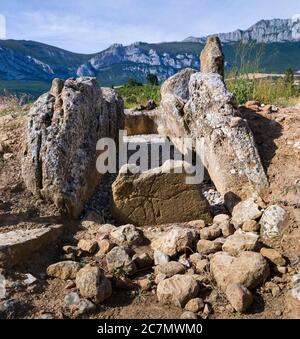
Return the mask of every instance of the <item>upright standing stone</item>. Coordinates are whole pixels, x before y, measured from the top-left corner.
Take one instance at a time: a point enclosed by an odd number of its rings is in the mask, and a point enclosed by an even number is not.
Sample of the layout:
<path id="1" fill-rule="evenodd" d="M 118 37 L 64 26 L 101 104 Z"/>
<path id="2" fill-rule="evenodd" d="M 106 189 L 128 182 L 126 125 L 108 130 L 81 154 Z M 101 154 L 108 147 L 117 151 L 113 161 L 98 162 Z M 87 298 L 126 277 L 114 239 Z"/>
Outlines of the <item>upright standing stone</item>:
<path id="1" fill-rule="evenodd" d="M 257 150 L 253 135 L 248 125 L 247 121 L 240 118 L 235 104 L 233 95 L 228 92 L 220 75 L 216 74 L 197 73 L 192 75 L 189 86 L 190 90 L 190 98 L 185 107 L 184 121 L 189 128 L 193 140 L 203 139 L 204 151 L 204 157 L 202 160 L 219 192 L 225 197 L 225 202 L 230 209 L 240 200 L 248 199 L 255 191 L 259 195 L 264 193 L 268 186 L 268 181 Z"/>
<path id="2" fill-rule="evenodd" d="M 202 73 L 195 73 L 192 69 L 181 72 L 166 81 L 161 90 L 161 109 L 157 119 L 159 132 L 167 135 L 180 151 L 186 152 L 185 148 L 180 148 L 178 139 L 185 137 L 191 137 L 194 143 L 198 142 L 197 149 L 198 154 L 207 169 L 212 180 L 218 190 L 225 199 L 225 203 L 230 210 L 240 201 L 249 198 L 255 193 L 260 196 L 267 192 L 268 182 L 252 133 L 246 120 L 242 119 L 239 114 L 233 94 L 227 91 L 223 80 L 224 70 L 224 58 L 218 38 L 209 38 L 207 45 L 201 56 L 202 62 Z M 200 144 L 202 149 L 198 149 Z"/>
<path id="3" fill-rule="evenodd" d="M 172 141 L 177 148 L 183 153 L 186 151 L 182 148 L 181 142 L 177 142 L 179 138 L 184 138 L 189 136 L 189 132 L 184 120 L 184 107 L 189 98 L 189 82 L 192 74 L 196 73 L 194 69 L 187 68 L 166 80 L 162 86 L 161 91 L 161 98 L 162 96 L 161 106 L 156 115 L 155 118 L 158 128 L 159 135 L 160 134 L 168 137 L 173 136 Z"/>
<path id="4" fill-rule="evenodd" d="M 96 145 L 99 139 L 105 137 L 115 137 L 123 119 L 123 105 L 121 100 L 111 91 L 104 90 L 104 97 L 95 79 L 87 77 L 75 79 L 71 78 L 65 81 L 54 79 L 51 91 L 43 95 L 35 102 L 28 116 L 26 147 L 22 163 L 22 176 L 27 187 L 31 192 L 55 203 L 57 207 L 62 209 L 74 217 L 79 217 L 84 205 L 93 193 L 101 178 L 96 169 L 96 162 L 97 158 Z"/>
<path id="5" fill-rule="evenodd" d="M 206 46 L 205 47 L 201 54 L 200 58 L 201 68 L 201 72 L 206 73 L 216 73 L 220 75 L 224 78 L 224 55 L 222 51 L 220 39 L 218 37 L 214 36 L 215 37 L 209 37 L 207 40 Z"/>

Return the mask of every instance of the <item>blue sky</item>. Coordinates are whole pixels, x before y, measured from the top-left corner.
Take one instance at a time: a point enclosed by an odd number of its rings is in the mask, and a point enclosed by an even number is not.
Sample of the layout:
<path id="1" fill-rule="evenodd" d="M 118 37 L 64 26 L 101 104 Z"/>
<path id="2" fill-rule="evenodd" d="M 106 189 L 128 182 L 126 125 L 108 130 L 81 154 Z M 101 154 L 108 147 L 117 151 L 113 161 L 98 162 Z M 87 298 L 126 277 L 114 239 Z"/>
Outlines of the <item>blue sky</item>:
<path id="1" fill-rule="evenodd" d="M 282 18 L 289 18 L 296 14 L 300 13 L 300 0 L 294 0 L 158 0 L 51 0 L 47 1 L 35 0 L 0 0 L 0 14 L 5 15 L 7 24 L 7 38 L 33 40 L 39 41 L 67 49 L 75 52 L 88 53 L 97 52 L 104 49 L 113 43 L 129 44 L 137 41 L 156 42 L 181 40 L 191 35 L 198 36 L 231 31 L 239 28 L 244 30 L 261 19 Z"/>

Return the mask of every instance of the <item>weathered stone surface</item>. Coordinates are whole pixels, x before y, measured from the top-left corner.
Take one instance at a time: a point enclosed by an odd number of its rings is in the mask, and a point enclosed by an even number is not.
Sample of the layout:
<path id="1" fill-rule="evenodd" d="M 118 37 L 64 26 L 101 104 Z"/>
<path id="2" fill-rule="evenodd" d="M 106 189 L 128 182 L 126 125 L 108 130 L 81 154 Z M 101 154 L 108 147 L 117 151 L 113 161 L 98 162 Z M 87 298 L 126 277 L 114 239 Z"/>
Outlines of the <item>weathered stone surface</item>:
<path id="1" fill-rule="evenodd" d="M 191 229 L 185 229 L 178 227 L 174 226 L 172 230 L 152 242 L 151 247 L 155 250 L 159 251 L 171 257 L 173 257 L 178 254 L 183 253 L 194 248 L 197 237 L 196 232 Z"/>
<path id="2" fill-rule="evenodd" d="M 220 39 L 216 36 L 212 36 L 214 37 L 208 37 L 206 45 L 200 56 L 201 72 L 206 73 L 217 73 L 223 77 L 224 77 L 224 65 L 225 59 L 224 55 L 222 51 Z"/>
<path id="3" fill-rule="evenodd" d="M 166 278 L 169 278 L 175 275 L 184 274 L 186 270 L 184 266 L 178 262 L 173 262 L 175 261 L 162 265 L 156 266 L 155 269 L 155 274 L 157 275 L 162 274 L 166 276 Z"/>
<path id="4" fill-rule="evenodd" d="M 223 237 L 226 238 L 227 238 L 235 233 L 236 229 L 235 228 L 230 222 L 229 219 L 228 221 L 223 221 L 223 222 L 219 224 L 219 226 L 222 232 Z"/>
<path id="5" fill-rule="evenodd" d="M 176 96 L 162 90 L 162 111 L 161 116 L 168 116 L 170 129 L 164 133 L 175 143 L 176 139 L 188 135 L 195 141 L 201 141 L 204 151 L 199 154 L 212 180 L 223 197 L 230 211 L 238 201 L 249 198 L 255 192 L 264 194 L 268 187 L 268 181 L 256 147 L 253 135 L 246 120 L 241 119 L 235 104 L 233 95 L 227 91 L 221 75 L 210 73 L 190 73 L 187 78 L 190 77 L 189 86 L 189 93 L 186 88 L 184 101 L 181 105 L 180 114 L 175 110 L 181 119 L 176 119 L 169 106 L 173 107 L 170 103 Z M 178 76 L 181 89 L 184 83 L 182 74 Z M 170 85 L 170 92 L 175 91 Z"/>
<path id="6" fill-rule="evenodd" d="M 197 250 L 200 254 L 207 255 L 213 254 L 219 251 L 222 251 L 222 243 L 214 241 L 204 240 L 200 240 L 197 245 Z"/>
<path id="7" fill-rule="evenodd" d="M 197 274 L 204 274 L 209 273 L 210 269 L 210 264 L 208 260 L 203 258 L 205 257 L 204 256 L 198 253 L 196 253 L 191 256 L 190 257 L 190 261 L 194 267 Z"/>
<path id="8" fill-rule="evenodd" d="M 225 222 L 229 222 L 230 220 L 230 216 L 226 214 L 220 214 L 216 216 L 215 216 L 213 220 L 214 225 L 215 224 L 219 224 L 219 225 L 224 223 Z"/>
<path id="9" fill-rule="evenodd" d="M 187 223 L 187 227 L 193 228 L 197 230 L 199 230 L 205 228 L 206 224 L 207 223 L 203 220 L 193 220 L 195 221 L 191 221 Z"/>
<path id="10" fill-rule="evenodd" d="M 214 240 L 222 235 L 222 232 L 220 227 L 218 226 L 220 225 L 212 225 L 214 226 L 207 227 L 200 230 L 200 238 L 206 240 Z"/>
<path id="11" fill-rule="evenodd" d="M 80 292 L 81 296 L 85 298 L 90 299 L 97 304 L 100 304 L 107 299 L 112 295 L 112 289 L 110 281 L 105 277 L 104 272 L 100 269 L 96 267 L 86 266 L 77 273 L 76 278 L 76 285 Z"/>
<path id="12" fill-rule="evenodd" d="M 54 242 L 62 234 L 63 230 L 63 225 L 52 225 L 54 226 L 41 228 L 25 230 L 22 229 L 5 233 L 0 233 L 0 268 L 9 268 L 18 264 L 24 263 L 27 259 L 31 257 L 35 252 L 44 248 Z"/>
<path id="13" fill-rule="evenodd" d="M 76 316 L 88 314 L 92 313 L 96 308 L 95 304 L 94 304 L 90 301 L 86 299 L 80 299 L 79 295 L 76 293 L 72 292 L 67 295 L 64 300 L 64 309 L 68 310 L 71 314 Z"/>
<path id="14" fill-rule="evenodd" d="M 185 309 L 185 310 L 190 312 L 197 313 L 203 310 L 205 306 L 203 299 L 199 298 L 196 298 L 191 300 L 186 304 Z"/>
<path id="15" fill-rule="evenodd" d="M 143 236 L 139 230 L 133 225 L 125 225 L 117 228 L 116 230 L 112 231 L 110 235 L 112 239 L 116 244 L 125 246 L 140 245 L 142 244 L 144 240 Z"/>
<path id="16" fill-rule="evenodd" d="M 84 252 L 91 254 L 94 254 L 98 249 L 98 243 L 97 241 L 81 239 L 78 244 L 78 248 Z"/>
<path id="17" fill-rule="evenodd" d="M 115 231 L 117 228 L 116 226 L 109 224 L 105 224 L 103 225 L 98 225 L 100 226 L 95 229 L 95 231 L 101 235 L 107 235 L 107 236 L 111 234 L 111 232 Z"/>
<path id="18" fill-rule="evenodd" d="M 238 228 L 242 227 L 244 223 L 250 220 L 255 220 L 262 216 L 262 212 L 258 205 L 255 201 L 255 197 L 252 197 L 248 199 L 244 201 L 243 201 L 235 206 L 232 213 L 232 222 L 235 227 Z"/>
<path id="19" fill-rule="evenodd" d="M 136 272 L 136 267 L 134 263 L 127 253 L 123 248 L 119 247 L 115 247 L 106 255 L 106 259 L 108 270 L 113 273 L 122 273 L 130 276 Z"/>
<path id="20" fill-rule="evenodd" d="M 198 295 L 199 291 L 199 286 L 197 282 L 190 276 L 184 275 L 176 275 L 171 278 L 162 281 L 158 284 L 157 291 L 158 300 L 163 304 L 172 304 L 178 307 L 184 308 L 187 303 Z"/>
<path id="21" fill-rule="evenodd" d="M 281 254 L 277 251 L 273 249 L 262 248 L 260 254 L 261 252 L 261 255 L 277 266 L 284 266 L 286 265 L 286 261 Z"/>
<path id="22" fill-rule="evenodd" d="M 253 297 L 251 293 L 246 287 L 241 284 L 231 284 L 233 285 L 229 285 L 226 291 L 226 296 L 228 300 L 234 309 L 238 312 L 242 313 L 246 312 L 248 308 L 252 305 L 253 301 Z"/>
<path id="23" fill-rule="evenodd" d="M 70 309 L 78 305 L 80 301 L 80 296 L 76 293 L 72 292 L 65 296 L 64 301 L 64 308 Z"/>
<path id="24" fill-rule="evenodd" d="M 75 279 L 76 275 L 80 268 L 80 264 L 76 262 L 70 261 L 63 261 L 65 262 L 61 262 L 51 265 L 47 268 L 47 272 L 48 276 L 62 279 L 63 280 Z"/>
<path id="25" fill-rule="evenodd" d="M 140 226 L 165 224 L 179 222 L 186 222 L 198 219 L 203 219 L 208 222 L 211 221 L 208 202 L 202 194 L 200 185 L 191 185 L 187 184 L 187 174 L 170 173 L 170 169 L 173 171 L 183 167 L 185 163 L 180 162 L 167 161 L 162 167 L 147 171 L 141 174 L 123 173 L 127 172 L 128 166 L 123 167 L 120 174 L 113 185 L 113 213 L 116 219 L 121 222 L 134 224 Z M 129 166 L 132 171 L 134 166 Z"/>
<path id="26" fill-rule="evenodd" d="M 241 230 L 237 230 L 235 234 L 227 238 L 226 242 L 223 246 L 223 250 L 231 255 L 236 256 L 240 253 L 244 251 L 254 251 L 257 249 L 258 245 L 259 236 L 255 233 L 245 232 Z"/>
<path id="27" fill-rule="evenodd" d="M 170 262 L 170 257 L 166 254 L 160 251 L 156 250 L 154 252 L 154 262 L 155 266 L 162 265 L 167 263 Z"/>
<path id="28" fill-rule="evenodd" d="M 236 258 L 224 252 L 216 253 L 211 261 L 211 271 L 220 289 L 226 292 L 228 286 L 232 284 L 241 284 L 249 289 L 253 289 L 264 283 L 270 274 L 270 269 L 268 263 L 261 254 L 254 252 L 243 252 Z"/>
<path id="29" fill-rule="evenodd" d="M 267 238 L 275 238 L 280 236 L 284 230 L 287 225 L 289 218 L 288 213 L 281 207 L 277 205 L 273 205 L 273 206 L 268 207 L 263 214 L 263 215 L 260 221 L 262 235 Z"/>
<path id="30" fill-rule="evenodd" d="M 208 260 L 207 259 L 203 259 L 203 260 L 198 261 L 195 266 L 195 273 L 202 275 L 202 274 L 206 274 L 210 272 L 210 264 Z"/>
<path id="31" fill-rule="evenodd" d="M 116 245 L 111 242 L 111 241 L 107 239 L 102 239 L 104 240 L 99 241 L 98 246 L 99 244 L 99 250 L 96 256 L 101 257 L 103 257 L 111 251 Z"/>
<path id="32" fill-rule="evenodd" d="M 250 220 L 246 221 L 243 225 L 242 230 L 245 232 L 259 232 L 260 230 L 260 226 L 258 222 L 254 220 Z"/>
<path id="33" fill-rule="evenodd" d="M 124 108 L 124 103 L 122 98 L 118 92 L 110 88 L 106 88 L 102 87 L 101 89 L 103 97 L 103 105 L 102 114 L 100 117 L 100 132 L 101 136 L 108 136 L 118 140 L 119 134 L 119 130 L 124 128 L 125 119 Z"/>
<path id="34" fill-rule="evenodd" d="M 158 134 L 158 130 L 157 126 L 155 122 L 155 117 L 153 112 L 143 111 L 129 110 L 125 110 L 125 125 L 124 129 L 126 130 L 128 136 L 140 135 L 157 134 Z"/>
<path id="35" fill-rule="evenodd" d="M 300 274 L 297 274 L 292 277 L 291 285 L 292 289 L 287 293 L 286 300 L 287 308 L 292 319 L 300 319 Z"/>
<path id="36" fill-rule="evenodd" d="M 96 305 L 90 301 L 86 299 L 81 299 L 79 303 L 75 309 L 75 315 L 77 316 L 89 314 L 93 313 L 96 309 Z"/>
<path id="37" fill-rule="evenodd" d="M 186 150 L 182 148 L 181 143 L 176 139 L 186 137 L 189 135 L 188 130 L 185 125 L 184 118 L 184 107 L 189 98 L 189 82 L 192 74 L 196 73 L 194 69 L 187 68 L 173 76 L 164 82 L 161 89 L 161 97 L 162 97 L 160 110 L 156 116 L 156 120 L 159 134 L 172 137 L 172 141 L 181 152 L 185 153 Z"/>
<path id="38" fill-rule="evenodd" d="M 95 78 L 79 78 L 77 79 L 69 79 L 64 82 L 57 80 L 53 81 L 53 86 L 49 93 L 42 95 L 34 104 L 28 116 L 26 147 L 22 163 L 22 175 L 27 188 L 33 193 L 54 202 L 57 207 L 66 211 L 73 217 L 78 217 L 82 210 L 84 205 L 93 193 L 101 177 L 96 168 L 97 151 L 95 152 L 97 141 L 103 137 L 116 137 L 110 133 L 117 132 L 119 120 L 115 121 L 116 115 L 122 116 L 122 108 L 115 115 L 111 114 L 114 110 L 111 97 L 105 100 Z"/>

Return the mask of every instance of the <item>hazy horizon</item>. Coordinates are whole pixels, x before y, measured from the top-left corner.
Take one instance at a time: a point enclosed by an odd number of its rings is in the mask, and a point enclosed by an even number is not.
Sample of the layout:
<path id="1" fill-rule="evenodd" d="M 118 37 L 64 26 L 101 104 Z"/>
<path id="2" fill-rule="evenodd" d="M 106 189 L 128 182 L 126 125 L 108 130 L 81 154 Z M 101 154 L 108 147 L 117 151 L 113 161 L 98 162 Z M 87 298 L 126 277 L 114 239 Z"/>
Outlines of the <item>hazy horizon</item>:
<path id="1" fill-rule="evenodd" d="M 284 8 L 281 0 L 250 1 L 240 0 L 217 0 L 213 2 L 206 0 L 187 0 L 183 1 L 175 0 L 116 0 L 112 2 L 108 0 L 85 0 L 68 0 L 62 1 L 54 0 L 49 3 L 43 3 L 36 0 L 29 0 L 22 4 L 17 0 L 6 1 L 0 0 L 0 15 L 4 15 L 6 20 L 6 39 L 27 40 L 32 40 L 59 47 L 73 52 L 89 54 L 98 52 L 117 42 L 126 45 L 139 41 L 154 43 L 170 41 L 180 41 L 190 36 L 195 36 L 199 37 L 213 34 L 230 32 L 239 29 L 245 30 L 260 20 L 277 18 L 287 19 L 300 12 L 300 3 L 296 4 L 294 0 L 286 0 Z"/>

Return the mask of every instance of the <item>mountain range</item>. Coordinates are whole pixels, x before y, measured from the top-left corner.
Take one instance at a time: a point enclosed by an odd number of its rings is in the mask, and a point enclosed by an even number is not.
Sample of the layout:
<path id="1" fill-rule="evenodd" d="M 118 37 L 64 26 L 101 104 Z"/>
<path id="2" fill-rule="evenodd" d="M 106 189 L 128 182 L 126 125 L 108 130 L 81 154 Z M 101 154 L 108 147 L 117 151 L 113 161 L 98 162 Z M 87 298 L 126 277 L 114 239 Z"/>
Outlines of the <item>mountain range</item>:
<path id="1" fill-rule="evenodd" d="M 102 86 L 120 85 L 126 83 L 129 77 L 144 82 L 149 73 L 155 73 L 161 82 L 185 67 L 200 68 L 199 55 L 204 47 L 207 37 L 198 38 L 190 37 L 183 41 L 159 43 L 154 44 L 139 42 L 126 46 L 115 44 L 101 52 L 89 55 L 73 53 L 59 48 L 32 41 L 6 40 L 0 40 L 0 81 L 31 81 L 49 82 L 56 77 L 64 78 L 80 76 L 96 76 Z M 239 63 L 239 58 L 244 52 L 244 57 L 254 60 L 259 53 L 261 71 L 267 73 L 282 73 L 290 66 L 296 71 L 300 71 L 300 18 L 295 18 L 290 20 L 278 19 L 260 21 L 247 30 L 238 30 L 234 32 L 218 34 L 223 44 L 227 69 Z"/>

